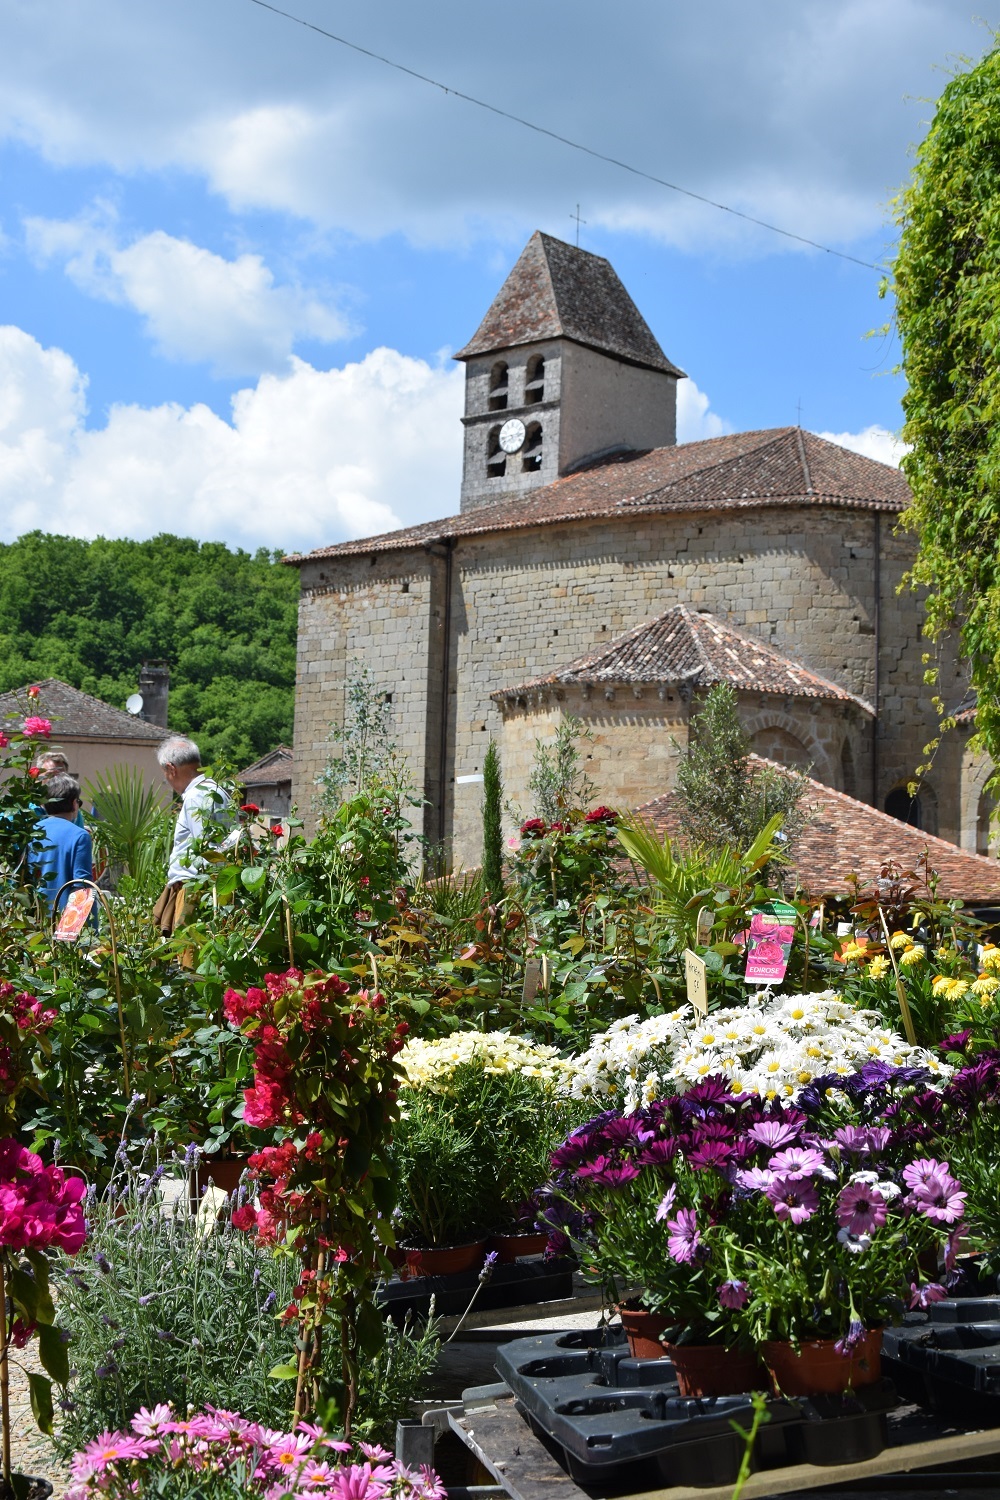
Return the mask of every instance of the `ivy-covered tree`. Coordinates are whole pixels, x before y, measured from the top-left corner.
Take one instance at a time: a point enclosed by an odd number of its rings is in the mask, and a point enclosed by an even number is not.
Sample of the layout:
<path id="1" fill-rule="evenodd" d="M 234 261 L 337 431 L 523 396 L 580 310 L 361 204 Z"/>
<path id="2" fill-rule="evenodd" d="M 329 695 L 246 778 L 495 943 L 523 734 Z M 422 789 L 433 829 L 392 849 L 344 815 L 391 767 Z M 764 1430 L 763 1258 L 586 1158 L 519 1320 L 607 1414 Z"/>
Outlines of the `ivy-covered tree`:
<path id="1" fill-rule="evenodd" d="M 978 699 L 977 728 L 983 746 L 1000 765 L 1000 52 L 995 48 L 976 65 L 952 79 L 938 103 L 928 134 L 918 151 L 912 179 L 896 202 L 901 235 L 892 278 L 883 289 L 894 292 L 906 379 L 904 439 L 912 447 L 902 464 L 915 497 L 903 520 L 918 536 L 918 554 L 908 580 L 927 589 L 925 633 L 933 643 L 956 629 Z M 934 699 L 944 729 L 952 726 L 945 712 L 955 706 Z M 928 653 L 925 660 L 927 684 L 936 684 L 937 669 Z"/>

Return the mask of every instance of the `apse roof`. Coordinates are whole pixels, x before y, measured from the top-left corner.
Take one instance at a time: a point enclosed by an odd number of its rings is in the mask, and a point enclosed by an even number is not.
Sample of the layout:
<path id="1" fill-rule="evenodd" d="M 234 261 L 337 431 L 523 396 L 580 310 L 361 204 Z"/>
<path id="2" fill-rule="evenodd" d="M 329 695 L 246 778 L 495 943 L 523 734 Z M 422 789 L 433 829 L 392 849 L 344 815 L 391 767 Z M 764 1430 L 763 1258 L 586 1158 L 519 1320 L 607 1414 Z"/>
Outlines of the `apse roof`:
<path id="1" fill-rule="evenodd" d="M 558 684 L 653 683 L 686 683 L 693 687 L 707 687 L 723 681 L 742 691 L 853 703 L 871 715 L 870 706 L 833 682 L 806 669 L 755 636 L 726 623 L 707 611 L 699 611 L 680 603 L 601 648 L 580 657 L 563 667 L 519 686 L 494 693 L 493 698 L 508 697 Z"/>

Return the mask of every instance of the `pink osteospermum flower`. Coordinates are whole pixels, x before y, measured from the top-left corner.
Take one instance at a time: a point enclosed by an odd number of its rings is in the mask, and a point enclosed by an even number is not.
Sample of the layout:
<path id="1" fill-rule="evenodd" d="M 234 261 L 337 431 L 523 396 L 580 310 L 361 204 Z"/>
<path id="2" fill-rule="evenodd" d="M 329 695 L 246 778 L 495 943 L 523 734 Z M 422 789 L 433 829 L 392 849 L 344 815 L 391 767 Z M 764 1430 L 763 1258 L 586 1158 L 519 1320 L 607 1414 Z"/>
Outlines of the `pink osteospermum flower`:
<path id="1" fill-rule="evenodd" d="M 671 1211 L 676 1197 L 676 1185 L 671 1184 L 656 1210 L 655 1215 L 655 1222 L 661 1222 L 667 1218 Z"/>
<path id="2" fill-rule="evenodd" d="M 109 1466 L 145 1456 L 156 1449 L 155 1441 L 119 1432 L 105 1431 L 87 1445 L 79 1456 L 89 1464 L 91 1474 L 103 1473 Z"/>
<path id="3" fill-rule="evenodd" d="M 826 1161 L 822 1152 L 812 1147 L 791 1147 L 772 1156 L 768 1163 L 769 1170 L 785 1178 L 804 1178 L 814 1176 L 826 1167 Z"/>
<path id="4" fill-rule="evenodd" d="M 371 1464 L 344 1466 L 337 1470 L 334 1482 L 326 1493 L 338 1500 L 381 1500 L 387 1491 L 384 1483 L 375 1477 Z"/>
<path id="5" fill-rule="evenodd" d="M 357 1444 L 359 1449 L 369 1460 L 380 1462 L 392 1461 L 392 1454 L 388 1452 L 385 1448 L 377 1444 L 370 1444 L 362 1441 Z"/>
<path id="6" fill-rule="evenodd" d="M 150 1410 L 143 1406 L 132 1417 L 130 1425 L 134 1433 L 142 1437 L 152 1437 L 164 1430 L 167 1424 L 173 1421 L 173 1409 L 168 1405 L 160 1402 Z"/>
<path id="7" fill-rule="evenodd" d="M 887 1216 L 885 1199 L 875 1186 L 860 1182 L 854 1182 L 847 1185 L 840 1193 L 837 1200 L 837 1222 L 853 1236 L 868 1235 L 885 1224 Z"/>
<path id="8" fill-rule="evenodd" d="M 681 1209 L 675 1217 L 667 1221 L 669 1235 L 667 1248 L 669 1254 L 674 1261 L 681 1264 L 689 1262 L 694 1258 L 700 1243 L 700 1238 L 695 1211 L 689 1209 Z"/>
<path id="9" fill-rule="evenodd" d="M 926 1185 L 912 1194 L 910 1201 L 913 1207 L 924 1217 L 934 1222 L 944 1224 L 955 1224 L 964 1217 L 967 1194 L 956 1180 L 950 1176 Z"/>
<path id="10" fill-rule="evenodd" d="M 794 1143 L 801 1135 L 801 1127 L 785 1121 L 775 1120 L 761 1121 L 750 1127 L 748 1134 L 757 1144 L 776 1150 Z"/>
<path id="11" fill-rule="evenodd" d="M 810 1178 L 775 1176 L 765 1194 L 772 1205 L 777 1219 L 798 1225 L 807 1221 L 819 1207 L 819 1196 Z"/>
<path id="12" fill-rule="evenodd" d="M 944 1176 L 950 1176 L 950 1169 L 947 1163 L 943 1163 L 933 1159 L 919 1159 L 904 1167 L 902 1174 L 904 1182 L 912 1191 L 916 1191 L 927 1181 Z"/>
<path id="13" fill-rule="evenodd" d="M 910 1283 L 910 1309 L 925 1309 L 934 1303 L 945 1300 L 948 1294 L 945 1288 L 938 1283 L 931 1282 L 921 1286 L 916 1283 Z"/>
<path id="14" fill-rule="evenodd" d="M 313 1446 L 313 1439 L 302 1433 L 284 1435 L 281 1442 L 269 1447 L 267 1453 L 269 1460 L 282 1468 L 288 1469 L 301 1463 Z"/>
<path id="15" fill-rule="evenodd" d="M 721 1306 L 729 1310 L 738 1310 L 744 1307 L 749 1298 L 749 1287 L 746 1281 L 740 1280 L 730 1280 L 721 1284 L 716 1291 Z"/>

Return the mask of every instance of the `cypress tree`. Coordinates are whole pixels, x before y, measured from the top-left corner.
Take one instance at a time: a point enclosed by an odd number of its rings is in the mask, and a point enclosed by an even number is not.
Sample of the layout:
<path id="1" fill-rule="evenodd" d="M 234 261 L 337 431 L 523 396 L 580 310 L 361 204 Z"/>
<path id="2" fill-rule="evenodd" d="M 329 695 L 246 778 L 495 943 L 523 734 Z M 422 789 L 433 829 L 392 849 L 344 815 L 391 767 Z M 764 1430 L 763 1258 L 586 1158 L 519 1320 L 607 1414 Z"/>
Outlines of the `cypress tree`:
<path id="1" fill-rule="evenodd" d="M 484 882 L 492 902 L 498 902 L 503 896 L 502 802 L 503 796 L 499 754 L 495 740 L 491 738 L 483 764 L 484 795 L 483 812 L 483 868 Z"/>

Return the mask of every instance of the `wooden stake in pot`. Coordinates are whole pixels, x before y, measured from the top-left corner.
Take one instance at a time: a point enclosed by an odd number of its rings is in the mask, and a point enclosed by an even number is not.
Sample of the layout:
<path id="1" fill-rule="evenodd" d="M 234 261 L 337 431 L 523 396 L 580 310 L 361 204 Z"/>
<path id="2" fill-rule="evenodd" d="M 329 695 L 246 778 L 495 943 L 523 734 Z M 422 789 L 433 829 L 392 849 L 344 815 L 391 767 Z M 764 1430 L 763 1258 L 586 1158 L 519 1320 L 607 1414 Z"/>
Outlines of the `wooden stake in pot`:
<path id="1" fill-rule="evenodd" d="M 908 1043 L 912 1046 L 916 1045 L 916 1037 L 908 1000 L 893 948 L 891 944 L 891 939 L 883 910 L 879 905 L 878 910 L 881 923 L 885 936 L 887 950 L 894 972 L 896 989 L 903 1021 L 904 1030 Z"/>

